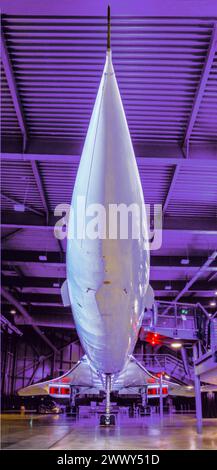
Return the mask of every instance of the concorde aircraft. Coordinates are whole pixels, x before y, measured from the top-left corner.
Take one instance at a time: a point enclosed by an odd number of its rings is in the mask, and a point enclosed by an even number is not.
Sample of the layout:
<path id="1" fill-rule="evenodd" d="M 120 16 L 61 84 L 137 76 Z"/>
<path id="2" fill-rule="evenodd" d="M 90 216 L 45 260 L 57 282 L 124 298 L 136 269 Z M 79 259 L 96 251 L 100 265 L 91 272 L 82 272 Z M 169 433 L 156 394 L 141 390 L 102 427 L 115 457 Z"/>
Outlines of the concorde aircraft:
<path id="1" fill-rule="evenodd" d="M 92 204 L 103 205 L 108 216 L 110 204 L 130 206 L 134 203 L 141 211 L 141 225 L 138 237 L 133 238 L 132 234 L 122 239 L 119 231 L 116 240 L 106 233 L 106 237 L 92 239 L 85 233 L 81 236 L 77 233 L 73 233 L 73 237 L 68 237 L 66 258 L 67 278 L 61 289 L 64 305 L 71 305 L 77 332 L 91 370 L 95 372 L 106 391 L 107 400 L 106 415 L 106 423 L 110 423 L 109 397 L 112 386 L 119 375 L 129 365 L 141 325 L 145 306 L 153 303 L 153 291 L 149 285 L 149 276 L 150 264 L 147 220 L 144 210 L 144 197 L 129 131 L 112 62 L 112 55 L 110 45 L 110 10 L 108 6 L 108 27 L 106 60 L 99 88 L 86 137 L 73 193 L 68 229 L 69 236 L 74 226 L 86 227 L 88 213 L 77 210 L 78 201 L 85 198 L 85 208 L 90 208 Z"/>
<path id="2" fill-rule="evenodd" d="M 77 332 L 85 354 L 77 364 L 63 376 L 47 381 L 31 385 L 20 390 L 18 395 L 50 395 L 55 398 L 70 397 L 76 388 L 91 394 L 100 390 L 106 390 L 106 414 L 102 416 L 101 424 L 114 424 L 114 417 L 110 413 L 110 390 L 122 393 L 132 390 L 142 393 L 152 385 L 158 394 L 159 388 L 159 379 L 151 375 L 132 355 L 142 321 L 145 307 L 150 310 L 154 303 L 154 294 L 149 282 L 149 271 L 150 267 L 148 233 L 146 214 L 142 209 L 144 205 L 143 193 L 126 119 L 113 67 L 110 43 L 110 11 L 108 7 L 108 31 L 106 61 L 84 146 L 73 194 L 68 229 L 67 254 L 66 258 L 67 278 L 61 289 L 63 304 L 71 306 Z M 91 239 L 83 229 L 86 227 L 89 208 L 95 204 L 103 206 L 108 214 L 110 204 L 130 206 L 135 203 L 142 211 L 142 226 L 138 238 L 113 238 L 109 236 Z M 180 386 L 167 380 L 161 383 L 163 394 L 194 396 L 193 387 Z M 85 211 L 78 211 L 77 200 L 85 200 Z M 70 237 L 74 225 L 82 228 L 82 237 L 76 232 Z M 207 385 L 203 390 L 210 390 L 211 385 Z"/>

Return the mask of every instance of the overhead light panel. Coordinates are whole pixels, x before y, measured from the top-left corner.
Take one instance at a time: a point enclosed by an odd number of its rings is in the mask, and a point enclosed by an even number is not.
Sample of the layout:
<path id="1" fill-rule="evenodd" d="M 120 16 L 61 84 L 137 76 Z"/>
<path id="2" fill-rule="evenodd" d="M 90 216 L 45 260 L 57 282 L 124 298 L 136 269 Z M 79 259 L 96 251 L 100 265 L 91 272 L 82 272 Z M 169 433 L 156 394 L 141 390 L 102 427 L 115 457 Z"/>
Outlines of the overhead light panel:
<path id="1" fill-rule="evenodd" d="M 60 286 L 60 284 L 56 282 L 54 282 L 53 285 L 54 288 L 59 288 Z"/>
<path id="2" fill-rule="evenodd" d="M 39 260 L 42 261 L 47 261 L 47 256 L 45 255 L 39 255 Z"/>
<path id="3" fill-rule="evenodd" d="M 211 307 L 216 307 L 216 301 L 211 301 L 210 304 Z"/>
<path id="4" fill-rule="evenodd" d="M 20 203 L 15 203 L 13 207 L 14 207 L 14 211 L 19 212 L 25 212 L 25 205 Z"/>
<path id="5" fill-rule="evenodd" d="M 10 314 L 15 315 L 16 314 L 16 310 L 15 309 L 11 309 L 10 312 Z"/>
<path id="6" fill-rule="evenodd" d="M 172 344 L 171 342 L 171 347 L 175 349 L 178 349 L 182 347 L 182 343 L 178 342 L 173 342 Z"/>

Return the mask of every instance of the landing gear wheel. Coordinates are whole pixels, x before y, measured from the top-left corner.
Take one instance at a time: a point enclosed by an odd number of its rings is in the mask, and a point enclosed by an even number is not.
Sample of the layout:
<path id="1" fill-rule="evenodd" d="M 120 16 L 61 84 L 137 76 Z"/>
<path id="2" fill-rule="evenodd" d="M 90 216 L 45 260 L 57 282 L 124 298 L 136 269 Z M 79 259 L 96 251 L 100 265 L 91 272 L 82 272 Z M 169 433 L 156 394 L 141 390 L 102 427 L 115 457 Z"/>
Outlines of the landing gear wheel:
<path id="1" fill-rule="evenodd" d="M 107 426 L 110 425 L 110 416 L 105 416 L 105 423 Z"/>
<path id="2" fill-rule="evenodd" d="M 101 415 L 100 420 L 100 426 L 114 426 L 115 424 L 115 415 L 105 416 L 107 415 Z"/>
<path id="3" fill-rule="evenodd" d="M 105 415 L 101 415 L 100 418 L 100 426 L 105 426 L 106 424 L 106 416 Z"/>

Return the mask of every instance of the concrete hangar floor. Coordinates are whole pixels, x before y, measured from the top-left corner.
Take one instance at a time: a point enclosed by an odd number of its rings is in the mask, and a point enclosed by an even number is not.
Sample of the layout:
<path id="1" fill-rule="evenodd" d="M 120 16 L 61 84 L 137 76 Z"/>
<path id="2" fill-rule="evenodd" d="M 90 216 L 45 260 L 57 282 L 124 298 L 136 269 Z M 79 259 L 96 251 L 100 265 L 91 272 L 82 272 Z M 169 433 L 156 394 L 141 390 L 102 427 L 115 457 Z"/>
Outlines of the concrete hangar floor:
<path id="1" fill-rule="evenodd" d="M 196 420 L 194 415 L 172 415 L 164 417 L 162 424 L 159 417 L 131 418 L 120 417 L 116 427 L 100 427 L 97 419 L 91 418 L 83 418 L 76 421 L 72 418 L 64 415 L 2 414 L 2 448 L 10 450 L 39 449 L 66 450 L 81 449 L 92 450 L 96 449 L 109 450 L 135 449 L 176 450 L 184 449 L 189 450 L 213 450 L 217 448 L 217 419 L 203 419 L 203 431 L 202 435 L 197 434 L 196 427 Z"/>

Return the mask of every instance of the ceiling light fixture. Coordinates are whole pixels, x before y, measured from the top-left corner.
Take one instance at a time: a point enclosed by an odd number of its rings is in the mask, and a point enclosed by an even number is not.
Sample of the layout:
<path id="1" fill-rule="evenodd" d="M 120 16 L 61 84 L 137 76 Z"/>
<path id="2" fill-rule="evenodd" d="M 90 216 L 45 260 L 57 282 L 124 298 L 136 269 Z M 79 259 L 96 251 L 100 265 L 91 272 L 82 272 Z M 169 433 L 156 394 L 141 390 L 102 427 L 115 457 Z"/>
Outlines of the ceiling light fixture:
<path id="1" fill-rule="evenodd" d="M 189 260 L 188 258 L 182 258 L 181 260 L 181 264 L 184 265 L 188 265 L 190 261 Z"/>
<path id="2" fill-rule="evenodd" d="M 15 315 L 16 314 L 16 310 L 15 309 L 11 309 L 10 312 L 10 314 Z"/>
<path id="3" fill-rule="evenodd" d="M 59 288 L 60 286 L 60 284 L 56 282 L 54 282 L 53 285 L 54 288 Z"/>
<path id="4" fill-rule="evenodd" d="M 42 261 L 47 261 L 47 256 L 45 255 L 39 255 L 39 260 Z"/>
<path id="5" fill-rule="evenodd" d="M 210 304 L 211 307 L 216 307 L 216 301 L 211 301 Z"/>
<path id="6" fill-rule="evenodd" d="M 25 212 L 25 205 L 20 203 L 15 203 L 13 207 L 14 207 L 14 211 L 19 212 Z"/>
<path id="7" fill-rule="evenodd" d="M 171 347 L 175 349 L 178 349 L 182 347 L 182 343 L 180 342 L 173 342 L 172 344 L 171 342 Z"/>

